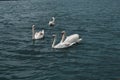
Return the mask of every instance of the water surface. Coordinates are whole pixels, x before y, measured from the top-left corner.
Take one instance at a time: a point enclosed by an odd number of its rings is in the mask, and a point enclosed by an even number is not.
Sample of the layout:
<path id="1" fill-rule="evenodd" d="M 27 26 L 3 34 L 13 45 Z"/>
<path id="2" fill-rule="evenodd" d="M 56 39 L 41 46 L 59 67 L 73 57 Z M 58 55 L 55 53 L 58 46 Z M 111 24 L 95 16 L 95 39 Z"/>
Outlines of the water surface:
<path id="1" fill-rule="evenodd" d="M 22 0 L 18 1 L 0 1 L 0 80 L 116 80 L 120 79 L 120 22 L 120 9 L 119 0 L 61 0 L 60 1 L 56 0 L 27 0 L 23 1 Z M 51 49 L 52 39 L 52 34 L 56 34 L 58 39 L 57 40 L 58 43 L 60 39 L 60 32 L 64 30 L 68 34 L 66 35 L 70 35 L 74 33 L 80 34 L 83 39 L 81 43 L 66 49 Z M 36 32 L 44 28 L 45 32 L 45 38 L 41 40 L 37 40 L 33 45 L 31 38 L 31 27 L 33 24 L 36 25 Z M 48 21 L 50 20 L 53 15 L 56 19 L 56 24 L 54 28 L 50 28 L 48 25 Z"/>

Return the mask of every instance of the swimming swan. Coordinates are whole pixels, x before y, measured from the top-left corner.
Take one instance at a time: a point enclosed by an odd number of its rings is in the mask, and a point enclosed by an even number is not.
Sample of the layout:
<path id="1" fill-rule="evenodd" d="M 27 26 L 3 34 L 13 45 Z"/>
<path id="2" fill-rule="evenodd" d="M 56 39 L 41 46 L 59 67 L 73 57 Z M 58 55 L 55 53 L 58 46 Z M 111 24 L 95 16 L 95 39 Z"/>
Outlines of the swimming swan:
<path id="1" fill-rule="evenodd" d="M 56 46 L 55 44 L 56 40 L 56 35 L 53 35 L 53 41 L 52 48 L 66 48 L 72 46 L 74 44 L 78 43 L 83 39 L 78 37 L 80 36 L 78 34 L 74 34 L 69 36 L 65 39 L 65 31 L 63 31 L 62 34 L 62 38 L 60 42 L 60 44 L 59 42 Z"/>
<path id="2" fill-rule="evenodd" d="M 52 17 L 52 21 L 49 21 L 48 25 L 49 23 L 49 26 L 54 26 L 55 24 L 55 19 L 56 18 Z"/>
<path id="3" fill-rule="evenodd" d="M 35 25 L 33 25 L 32 28 L 32 38 L 33 40 L 38 39 L 40 39 L 44 37 L 44 30 L 37 32 L 35 32 Z"/>
<path id="4" fill-rule="evenodd" d="M 79 43 L 82 39 L 83 38 L 79 38 L 79 34 L 73 34 L 69 36 L 66 37 L 66 38 L 65 40 L 66 33 L 65 31 L 60 32 L 62 33 L 62 36 L 61 43 L 64 42 L 74 43 L 73 42 Z"/>

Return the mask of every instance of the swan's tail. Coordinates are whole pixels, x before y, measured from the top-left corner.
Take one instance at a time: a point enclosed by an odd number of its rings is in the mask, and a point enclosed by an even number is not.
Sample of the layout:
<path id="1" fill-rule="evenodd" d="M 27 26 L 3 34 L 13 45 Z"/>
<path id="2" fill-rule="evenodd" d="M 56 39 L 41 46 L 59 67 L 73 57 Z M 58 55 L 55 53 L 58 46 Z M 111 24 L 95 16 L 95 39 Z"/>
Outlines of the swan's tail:
<path id="1" fill-rule="evenodd" d="M 82 42 L 82 38 L 81 38 L 80 39 L 79 38 L 77 42 L 78 44 L 81 40 Z"/>

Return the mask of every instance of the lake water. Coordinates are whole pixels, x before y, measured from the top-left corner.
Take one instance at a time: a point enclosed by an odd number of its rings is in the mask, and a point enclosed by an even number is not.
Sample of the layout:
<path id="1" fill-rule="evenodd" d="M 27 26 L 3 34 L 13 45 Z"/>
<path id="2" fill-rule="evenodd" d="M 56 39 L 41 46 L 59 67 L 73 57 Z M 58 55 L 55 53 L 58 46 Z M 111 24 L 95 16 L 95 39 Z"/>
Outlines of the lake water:
<path id="1" fill-rule="evenodd" d="M 119 80 L 120 78 L 120 0 L 32 0 L 8 1 L 4 1 L 0 1 L 0 80 Z M 70 35 L 76 33 L 81 36 L 83 40 L 78 44 L 72 46 L 72 47 L 65 49 L 51 49 L 52 39 L 52 34 L 57 34 L 57 42 L 59 42 L 61 38 L 61 31 L 66 31 L 66 35 Z M 40 40 L 36 40 L 33 44 L 32 37 L 31 27 L 33 24 L 37 26 L 34 28 L 38 31 L 44 29 L 45 31 L 45 38 Z M 56 19 L 56 24 L 54 28 L 48 26 L 48 23 L 53 15 Z"/>

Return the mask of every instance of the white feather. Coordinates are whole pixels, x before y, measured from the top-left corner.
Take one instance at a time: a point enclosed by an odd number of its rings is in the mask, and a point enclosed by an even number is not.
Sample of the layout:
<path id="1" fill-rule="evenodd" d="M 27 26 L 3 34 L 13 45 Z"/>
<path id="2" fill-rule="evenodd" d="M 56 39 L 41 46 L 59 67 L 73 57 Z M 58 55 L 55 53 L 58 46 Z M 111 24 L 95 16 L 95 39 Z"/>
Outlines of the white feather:
<path id="1" fill-rule="evenodd" d="M 75 44 L 81 41 L 82 40 L 82 38 L 79 38 L 79 35 L 78 34 L 74 34 L 69 36 L 64 40 L 65 35 L 63 35 L 61 40 L 60 43 L 57 44 L 56 46 L 55 43 L 56 42 L 56 36 L 54 36 L 54 40 L 52 45 L 52 48 L 66 48 L 72 46 L 73 44 Z M 64 37 L 63 37 L 64 36 Z M 63 40 L 64 40 L 64 41 Z"/>
<path id="2" fill-rule="evenodd" d="M 44 30 L 37 32 L 35 32 L 34 27 L 35 29 L 35 25 L 33 25 L 32 28 L 32 32 L 33 36 L 32 34 L 32 39 L 40 39 L 44 37 Z"/>

